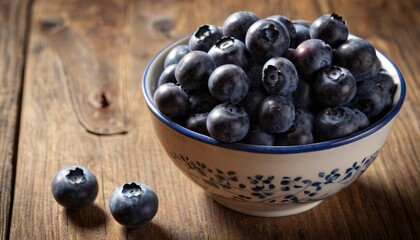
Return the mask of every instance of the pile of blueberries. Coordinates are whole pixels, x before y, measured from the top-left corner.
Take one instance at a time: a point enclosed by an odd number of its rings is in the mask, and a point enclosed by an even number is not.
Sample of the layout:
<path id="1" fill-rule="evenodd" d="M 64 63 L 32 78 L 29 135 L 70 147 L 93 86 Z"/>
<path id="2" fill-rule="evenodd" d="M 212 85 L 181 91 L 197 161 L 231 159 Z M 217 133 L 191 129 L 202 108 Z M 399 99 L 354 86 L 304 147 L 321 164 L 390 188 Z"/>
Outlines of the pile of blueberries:
<path id="1" fill-rule="evenodd" d="M 390 110 L 395 87 L 392 77 L 384 70 L 373 46 L 366 40 L 355 37 L 350 37 L 346 23 L 341 16 L 334 13 L 321 16 L 311 23 L 303 21 L 292 21 L 282 15 L 276 15 L 260 19 L 255 13 L 247 11 L 234 12 L 227 18 L 222 26 L 207 24 L 201 26 L 191 35 L 188 44 L 175 46 L 167 55 L 164 62 L 164 69 L 159 78 L 154 97 L 154 101 L 160 112 L 176 122 L 193 131 L 210 136 L 221 142 L 228 143 L 238 142 L 257 145 L 280 146 L 300 145 L 331 140 L 350 135 L 367 127 L 379 120 Z"/>

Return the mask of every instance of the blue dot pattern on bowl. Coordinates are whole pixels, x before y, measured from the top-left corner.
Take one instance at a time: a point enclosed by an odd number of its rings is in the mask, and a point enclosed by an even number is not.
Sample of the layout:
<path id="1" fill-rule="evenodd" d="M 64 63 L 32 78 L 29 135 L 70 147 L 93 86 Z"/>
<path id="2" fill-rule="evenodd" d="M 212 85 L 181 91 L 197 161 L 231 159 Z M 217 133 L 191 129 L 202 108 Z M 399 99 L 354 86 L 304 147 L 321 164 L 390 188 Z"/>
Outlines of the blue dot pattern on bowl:
<path id="1" fill-rule="evenodd" d="M 359 177 L 369 166 L 380 152 L 378 150 L 370 156 L 366 157 L 360 161 L 355 161 L 352 165 L 345 169 L 336 168 L 328 171 L 318 173 L 318 179 L 310 179 L 303 176 L 280 176 L 270 175 L 266 176 L 259 174 L 247 177 L 245 181 L 240 181 L 237 176 L 236 171 L 230 170 L 213 169 L 209 168 L 202 162 L 190 160 L 188 156 L 172 152 L 170 156 L 178 167 L 187 173 L 188 176 L 196 183 L 209 190 L 214 189 L 223 190 L 233 200 L 271 204 L 306 203 L 322 200 L 329 196 L 333 195 L 347 186 Z M 322 191 L 326 186 L 331 184 L 338 184 L 341 186 L 332 191 Z"/>

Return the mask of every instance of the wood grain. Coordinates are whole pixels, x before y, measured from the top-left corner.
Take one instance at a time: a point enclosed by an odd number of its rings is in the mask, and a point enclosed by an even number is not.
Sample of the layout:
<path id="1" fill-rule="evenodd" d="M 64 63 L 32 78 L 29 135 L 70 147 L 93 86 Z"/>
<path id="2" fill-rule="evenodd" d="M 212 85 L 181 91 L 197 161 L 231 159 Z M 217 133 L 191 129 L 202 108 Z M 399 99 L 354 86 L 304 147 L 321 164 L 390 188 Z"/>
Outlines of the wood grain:
<path id="1" fill-rule="evenodd" d="M 14 162 L 16 159 L 16 136 L 18 132 L 17 128 L 19 120 L 20 107 L 20 101 L 22 82 L 22 74 L 24 62 L 25 41 L 26 31 L 26 21 L 29 5 L 29 1 L 21 0 L 11 2 L 9 1 L 0 0 L 0 239 L 4 239 L 8 235 L 9 227 L 9 217 L 12 204 L 14 173 Z"/>
<path id="2" fill-rule="evenodd" d="M 420 37 L 420 7 L 418 1 L 365 1 L 361 0 L 317 1 L 247 1 L 197 1 L 145 0 L 139 1 L 91 0 L 36 0 L 32 6 L 28 49 L 25 69 L 16 170 L 15 189 L 9 239 L 417 239 L 420 235 L 420 162 L 419 83 L 418 79 L 420 58 L 417 41 Z M 314 209 L 299 215 L 281 218 L 263 218 L 247 216 L 227 209 L 209 199 L 203 192 L 176 169 L 154 136 L 149 114 L 141 94 L 140 80 L 147 63 L 159 49 L 205 23 L 223 24 L 224 19 L 231 13 L 240 10 L 250 10 L 262 17 L 280 13 L 294 19 L 313 20 L 323 13 L 336 12 L 344 16 L 351 32 L 367 39 L 392 59 L 400 68 L 406 80 L 408 92 L 405 105 L 395 122 L 393 131 L 379 156 L 368 170 L 350 187 L 325 201 Z M 160 201 L 159 211 L 151 224 L 139 229 L 126 229 L 113 220 L 108 208 L 108 198 L 117 186 L 132 180 L 144 182 L 156 190 Z M 82 164 L 96 173 L 100 186 L 100 192 L 93 206 L 79 211 L 66 211 L 55 202 L 50 192 L 50 182 L 56 171 L 69 164 Z M 1 111 L 1 119 L 18 110 Z M 6 202 L 1 194 L 1 203 Z"/>

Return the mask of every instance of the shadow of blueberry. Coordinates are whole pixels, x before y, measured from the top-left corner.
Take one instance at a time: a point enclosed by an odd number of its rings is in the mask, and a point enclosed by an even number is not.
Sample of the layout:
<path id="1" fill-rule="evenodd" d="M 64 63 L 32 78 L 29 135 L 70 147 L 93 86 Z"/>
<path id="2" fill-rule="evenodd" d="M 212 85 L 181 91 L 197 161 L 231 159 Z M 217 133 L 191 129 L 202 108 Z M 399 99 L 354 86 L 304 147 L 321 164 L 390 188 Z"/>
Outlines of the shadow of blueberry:
<path id="1" fill-rule="evenodd" d="M 122 234 L 124 234 L 127 238 L 128 239 L 160 239 L 164 240 L 168 239 L 172 239 L 172 238 L 168 232 L 160 226 L 159 225 L 154 223 L 155 222 L 150 222 L 144 226 L 137 228 L 129 228 L 123 227 L 121 228 Z"/>
<path id="2" fill-rule="evenodd" d="M 78 226 L 78 227 L 85 228 L 96 228 L 106 223 L 107 217 L 106 213 L 99 207 L 95 204 L 93 204 L 85 208 L 70 210 L 66 210 L 67 217 L 71 223 Z"/>

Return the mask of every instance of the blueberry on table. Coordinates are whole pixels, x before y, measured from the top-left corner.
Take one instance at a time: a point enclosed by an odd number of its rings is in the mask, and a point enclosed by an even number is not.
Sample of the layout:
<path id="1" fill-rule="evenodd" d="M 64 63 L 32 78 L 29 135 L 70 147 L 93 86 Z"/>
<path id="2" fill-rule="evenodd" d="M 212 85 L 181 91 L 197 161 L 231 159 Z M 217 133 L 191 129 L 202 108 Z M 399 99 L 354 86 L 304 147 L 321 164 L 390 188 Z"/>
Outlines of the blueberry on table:
<path id="1" fill-rule="evenodd" d="M 154 102 L 161 113 L 175 117 L 179 116 L 183 116 L 187 114 L 190 106 L 188 94 L 178 85 L 173 83 L 167 83 L 158 87 L 154 94 Z"/>
<path id="2" fill-rule="evenodd" d="M 272 133 L 282 133 L 288 131 L 292 125 L 295 117 L 295 109 L 293 103 L 291 99 L 283 96 L 277 95 L 271 95 L 267 97 L 260 103 L 258 111 L 258 119 L 260 124 L 267 132 Z"/>
<path id="3" fill-rule="evenodd" d="M 112 215 L 115 220 L 122 225 L 132 228 L 144 226 L 152 220 L 157 212 L 158 208 L 158 198 L 155 192 L 148 186 L 139 182 L 130 182 L 116 188 L 113 192 L 109 200 L 109 207 Z"/>
<path id="4" fill-rule="evenodd" d="M 230 143 L 237 142 L 243 139 L 246 135 L 249 129 L 250 125 L 249 117 L 244 108 L 237 104 L 228 102 L 217 105 L 209 114 L 206 123 L 207 129 L 211 137 L 221 142 Z"/>
<path id="5" fill-rule="evenodd" d="M 177 64 L 190 50 L 188 46 L 188 45 L 183 44 L 185 45 L 180 45 L 175 47 L 171 50 L 170 51 L 165 58 L 164 63 L 164 68 L 165 68 L 173 64 Z"/>
<path id="6" fill-rule="evenodd" d="M 356 108 L 363 112 L 373 122 L 379 118 L 388 111 L 392 104 L 391 99 L 389 92 L 384 89 L 379 85 L 372 80 L 365 80 L 357 83 L 357 90 L 355 96 L 349 104 L 349 106 Z"/>
<path id="7" fill-rule="evenodd" d="M 193 34 L 190 38 L 188 44 L 189 48 L 191 51 L 198 50 L 206 52 L 208 52 L 211 47 L 221 38 L 223 37 L 223 32 L 221 28 L 217 26 L 208 24 L 206 24 L 198 27 L 198 28 Z"/>
<path id="8" fill-rule="evenodd" d="M 291 59 L 295 66 L 298 71 L 298 73 L 306 77 L 309 77 L 322 70 L 332 65 L 333 57 L 333 51 L 330 45 L 323 41 L 319 39 L 308 39 L 299 44 L 293 52 Z"/>
<path id="9" fill-rule="evenodd" d="M 51 183 L 51 187 L 52 193 L 55 199 L 59 204 L 68 209 L 73 209 L 84 208 L 92 204 L 97 196 L 98 192 L 98 183 L 96 178 L 94 174 L 85 167 L 76 165 L 77 166 L 70 166 L 63 168 L 57 172 L 53 178 Z"/>
<path id="10" fill-rule="evenodd" d="M 289 34 L 284 26 L 272 20 L 265 19 L 261 19 L 254 23 L 249 29 L 246 35 L 245 42 L 247 48 L 251 55 L 256 59 L 261 62 L 265 62 L 271 58 L 275 57 L 279 57 L 283 55 L 289 47 L 290 41 Z"/>
<path id="11" fill-rule="evenodd" d="M 263 86 L 267 94 L 272 95 L 279 94 L 277 95 L 287 96 L 291 95 L 296 89 L 298 84 L 299 79 L 297 71 L 293 63 L 287 59 L 283 57 L 276 57 L 269 60 L 264 64 L 262 72 L 263 72 L 262 76 Z"/>
<path id="12" fill-rule="evenodd" d="M 243 99 L 247 95 L 250 85 L 250 81 L 247 76 L 243 69 L 236 65 L 230 64 L 226 64 L 216 68 L 210 76 L 208 82 L 208 88 L 212 96 L 222 102 L 226 102 L 228 101 L 237 103 Z"/>
<path id="13" fill-rule="evenodd" d="M 208 53 L 201 51 L 191 51 L 184 56 L 177 65 L 175 72 L 175 76 L 178 82 L 182 87 L 188 91 L 193 91 L 202 89 L 207 87 L 207 82 L 210 75 L 216 67 L 216 65 L 212 57 Z"/>
<path id="14" fill-rule="evenodd" d="M 310 30 L 310 34 L 311 38 L 320 39 L 326 42 L 331 46 L 334 47 L 347 40 L 349 34 L 348 29 L 345 22 L 342 17 L 334 13 L 330 14 L 323 15 L 316 19 L 311 25 Z"/>
<path id="15" fill-rule="evenodd" d="M 228 16 L 224 22 L 223 27 L 223 32 L 224 36 L 229 36 L 239 40 L 243 42 L 245 42 L 245 37 L 248 30 L 251 25 L 260 19 L 255 13 L 248 11 L 238 11 Z"/>
<path id="16" fill-rule="evenodd" d="M 318 141 L 325 141 L 330 140 L 337 139 L 341 137 L 347 136 L 358 131 L 359 127 L 359 121 L 355 117 L 353 113 L 350 108 L 346 107 L 333 107 L 329 108 L 326 108 L 320 111 L 317 115 L 315 119 L 315 129 L 316 137 Z"/>
<path id="17" fill-rule="evenodd" d="M 273 146 L 275 141 L 275 135 L 267 132 L 261 126 L 257 124 L 251 124 L 250 128 L 246 136 L 243 140 L 242 142 L 248 144 L 256 145 L 269 146 Z"/>
<path id="18" fill-rule="evenodd" d="M 158 87 L 166 83 L 177 83 L 177 81 L 175 77 L 175 73 L 176 65 L 178 64 L 173 64 L 168 66 L 162 71 L 162 72 L 159 77 L 158 82 Z"/>
<path id="19" fill-rule="evenodd" d="M 244 69 L 248 66 L 248 55 L 247 50 L 245 44 L 241 41 L 232 37 L 223 37 L 215 43 L 215 45 L 207 52 L 214 60 L 217 66 L 220 66 L 226 64 L 234 64 Z"/>
<path id="20" fill-rule="evenodd" d="M 319 73 L 317 78 L 314 83 L 314 88 L 318 98 L 324 105 L 329 106 L 341 106 L 345 105 L 351 101 L 355 95 L 357 90 L 356 85 L 356 81 L 352 74 L 348 70 L 344 68 L 335 66 L 332 66 Z"/>
<path id="21" fill-rule="evenodd" d="M 370 78 L 376 75 L 381 69 L 381 63 L 377 57 L 375 48 L 367 41 L 363 39 L 359 38 L 352 38 L 347 40 L 341 44 L 335 49 L 334 54 L 334 65 L 346 68 L 351 72 L 357 81 L 362 81 L 366 79 Z"/>

